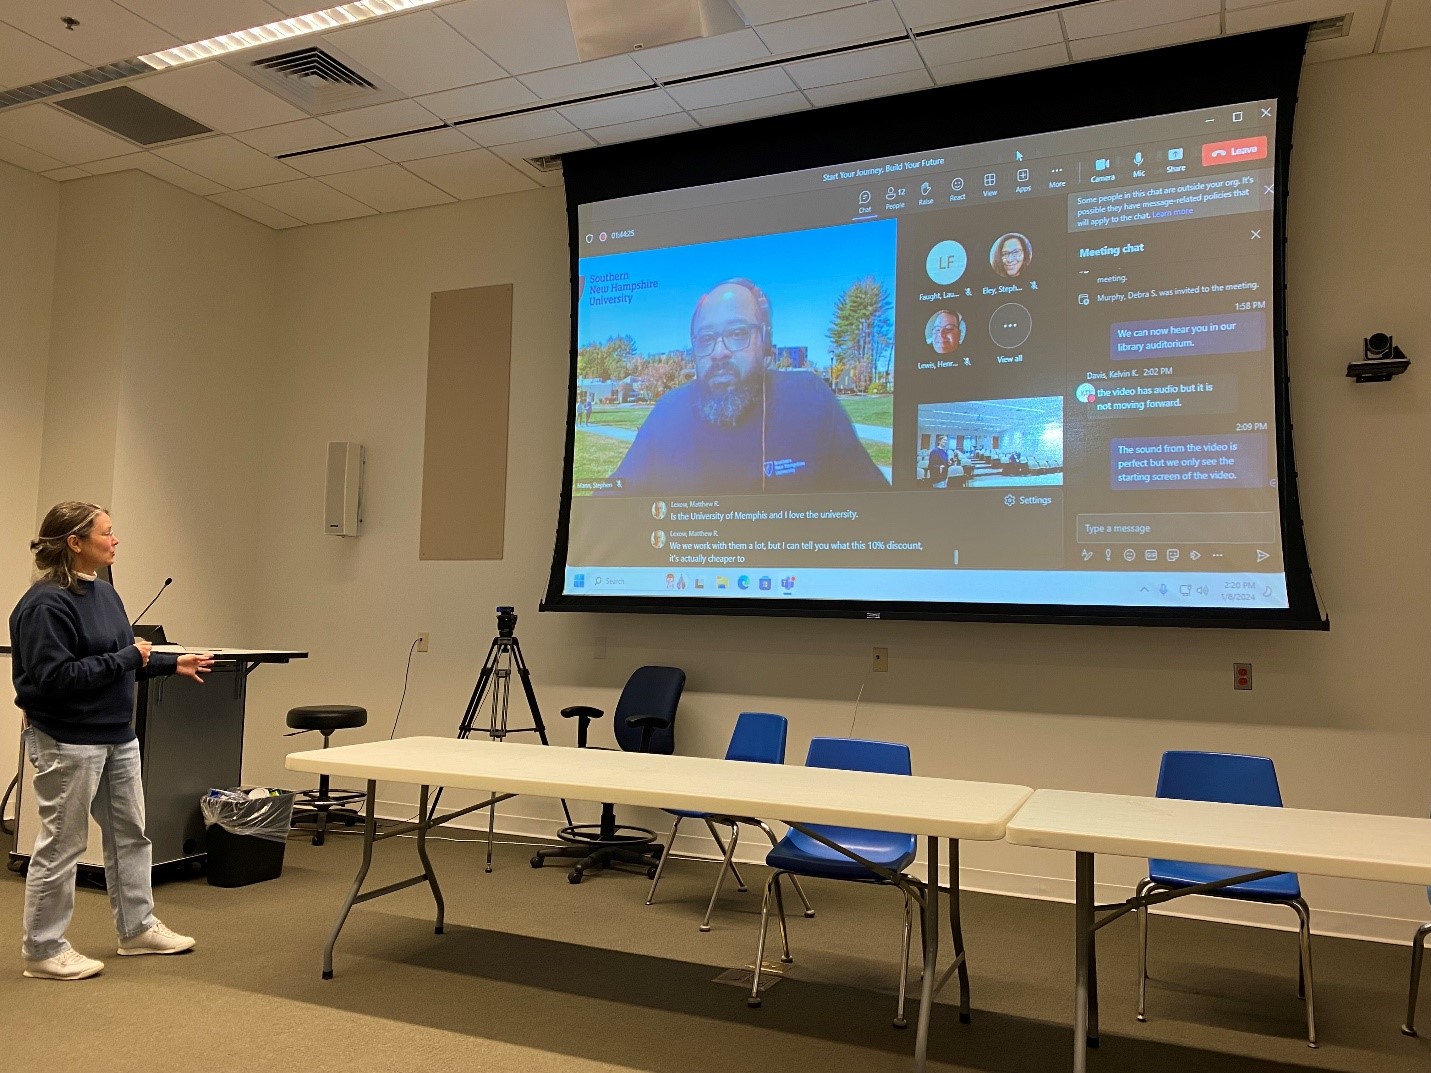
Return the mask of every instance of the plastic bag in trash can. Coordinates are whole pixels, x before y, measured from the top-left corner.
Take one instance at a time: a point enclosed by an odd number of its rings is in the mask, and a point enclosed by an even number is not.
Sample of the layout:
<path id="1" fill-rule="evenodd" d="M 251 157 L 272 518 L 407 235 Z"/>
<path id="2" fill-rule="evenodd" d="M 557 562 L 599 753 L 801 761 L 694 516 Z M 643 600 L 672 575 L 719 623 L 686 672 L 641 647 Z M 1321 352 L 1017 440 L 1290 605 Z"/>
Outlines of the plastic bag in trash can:
<path id="1" fill-rule="evenodd" d="M 206 826 L 217 824 L 229 833 L 283 842 L 287 840 L 296 793 L 276 790 L 253 791 L 241 789 L 213 789 L 199 801 Z"/>

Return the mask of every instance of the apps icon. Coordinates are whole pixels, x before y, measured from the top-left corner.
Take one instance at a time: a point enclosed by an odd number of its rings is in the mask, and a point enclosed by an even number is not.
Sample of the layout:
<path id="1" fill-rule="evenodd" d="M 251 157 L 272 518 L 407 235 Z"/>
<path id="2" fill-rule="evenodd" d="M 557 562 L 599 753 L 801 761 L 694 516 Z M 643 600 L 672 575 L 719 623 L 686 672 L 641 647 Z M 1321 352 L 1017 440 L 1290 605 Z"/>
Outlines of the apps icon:
<path id="1" fill-rule="evenodd" d="M 1016 175 L 1017 181 L 1021 183 L 1029 181 L 1030 175 L 1030 170 L 1026 168 L 1018 169 Z"/>

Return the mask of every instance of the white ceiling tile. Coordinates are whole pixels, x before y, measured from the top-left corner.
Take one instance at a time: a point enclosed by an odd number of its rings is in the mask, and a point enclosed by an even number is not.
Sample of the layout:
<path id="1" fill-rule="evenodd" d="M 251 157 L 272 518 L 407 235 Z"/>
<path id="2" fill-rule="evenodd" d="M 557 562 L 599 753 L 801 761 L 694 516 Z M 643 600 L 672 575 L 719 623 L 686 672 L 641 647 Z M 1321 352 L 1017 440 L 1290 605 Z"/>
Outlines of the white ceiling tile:
<path id="1" fill-rule="evenodd" d="M 84 167 L 92 174 L 103 174 L 128 170 L 140 170 L 180 188 L 202 196 L 207 196 L 226 188 L 222 185 L 194 173 L 150 152 L 140 152 L 106 160 L 90 162 Z"/>
<path id="2" fill-rule="evenodd" d="M 527 114 L 475 123 L 464 124 L 461 128 L 464 134 L 483 146 L 494 146 L 545 138 L 567 133 L 576 128 L 553 109 Z"/>
<path id="3" fill-rule="evenodd" d="M 508 73 L 429 10 L 385 19 L 326 35 L 326 39 L 407 95 L 413 96 L 500 78 Z"/>
<path id="4" fill-rule="evenodd" d="M 961 0 L 956 4 L 946 0 L 894 0 L 895 5 L 910 28 L 918 30 L 934 26 L 969 23 L 1048 6 L 1048 0 Z"/>
<path id="5" fill-rule="evenodd" d="M 0 159 L 23 169 L 34 172 L 45 172 L 63 167 L 64 163 L 56 158 L 11 141 L 0 136 Z"/>
<path id="6" fill-rule="evenodd" d="M 1058 66 L 1069 62 L 1066 45 L 1059 43 L 1015 52 L 967 60 L 933 67 L 932 74 L 940 85 L 966 82 Z"/>
<path id="7" fill-rule="evenodd" d="M 711 107 L 792 92 L 797 88 L 787 73 L 780 68 L 775 67 L 720 77 L 669 87 L 667 91 L 683 108 L 692 109 Z"/>
<path id="8" fill-rule="evenodd" d="M 372 208 L 315 179 L 304 179 L 251 189 L 247 193 L 256 200 L 308 224 L 324 223 L 374 214 Z"/>
<path id="9" fill-rule="evenodd" d="M 325 122 L 349 138 L 364 138 L 392 134 L 407 130 L 436 125 L 440 122 L 435 115 L 413 100 L 400 100 L 388 103 L 324 115 Z"/>
<path id="10" fill-rule="evenodd" d="M 382 166 L 388 162 L 365 145 L 354 145 L 300 156 L 287 158 L 285 163 L 311 176 L 324 176 L 338 173 Z"/>
<path id="11" fill-rule="evenodd" d="M 74 72 L 84 66 L 82 62 L 64 52 L 5 23 L 0 22 L 0 86 L 15 87 Z"/>
<path id="12" fill-rule="evenodd" d="M 455 28 L 508 71 L 516 74 L 580 62 L 570 26 L 565 0 L 522 0 L 521 4 L 507 0 L 468 0 L 436 9 L 436 14 Z"/>
<path id="13" fill-rule="evenodd" d="M 186 42 L 193 42 L 276 21 L 286 17 L 282 10 L 262 0 L 119 0 L 121 5 Z M 316 10 L 319 5 L 310 5 L 309 10 Z"/>
<path id="14" fill-rule="evenodd" d="M 1075 61 L 1129 53 L 1217 37 L 1221 32 L 1221 15 L 1212 15 L 1170 24 L 1165 24 L 1098 37 L 1082 39 L 1070 42 L 1069 49 Z"/>
<path id="15" fill-rule="evenodd" d="M 634 61 L 628 54 L 589 61 L 582 63 L 522 74 L 520 80 L 543 100 L 555 100 L 582 96 L 635 86 L 651 84 L 652 80 Z"/>
<path id="16" fill-rule="evenodd" d="M 243 142 L 268 155 L 275 156 L 342 142 L 348 140 L 342 133 L 320 120 L 309 118 L 295 122 L 241 132 L 235 136 Z"/>
<path id="17" fill-rule="evenodd" d="M 1378 51 L 1385 52 L 1431 46 L 1431 5 L 1422 0 L 1393 0 L 1383 28 Z"/>
<path id="18" fill-rule="evenodd" d="M 537 102 L 538 96 L 515 78 L 506 78 L 420 97 L 418 103 L 443 119 L 452 119 L 495 114 Z"/>
<path id="19" fill-rule="evenodd" d="M 639 92 L 563 107 L 558 110 L 574 124 L 582 129 L 645 119 L 680 111 L 680 107 L 665 90 L 652 89 Z"/>
<path id="20" fill-rule="evenodd" d="M 1306 62 L 1316 62 L 1372 53 L 1386 8 L 1385 0 L 1283 0 L 1245 9 L 1233 10 L 1231 3 L 1226 14 L 1226 33 L 1233 34 L 1335 17 L 1350 12 L 1352 16 L 1349 34 L 1344 37 L 1312 42 L 1307 45 Z"/>
<path id="21" fill-rule="evenodd" d="M 231 210 L 272 228 L 279 229 L 300 226 L 300 221 L 254 199 L 245 193 L 235 192 L 226 192 L 211 196 L 210 200 Z"/>
<path id="22" fill-rule="evenodd" d="M 710 37 L 678 42 L 643 50 L 631 56 L 644 71 L 661 81 L 691 74 L 724 69 L 757 60 L 770 58 L 770 51 L 754 30 L 749 28 Z"/>
<path id="23" fill-rule="evenodd" d="M 584 132 L 575 131 L 565 134 L 523 142 L 506 144 L 495 148 L 494 153 L 512 163 L 518 162 L 526 158 L 560 155 L 592 147 L 596 143 L 590 135 Z"/>
<path id="24" fill-rule="evenodd" d="M 409 162 L 405 167 L 458 199 L 469 199 L 537 188 L 536 182 L 515 169 L 508 163 L 486 149 L 475 149 L 467 152 Z"/>
<path id="25" fill-rule="evenodd" d="M 918 70 L 914 70 L 878 76 L 871 78 L 808 89 L 805 93 L 818 108 L 859 100 L 864 100 L 926 89 L 934 85 L 934 81 L 922 65 Z"/>
<path id="26" fill-rule="evenodd" d="M 696 129 L 698 123 L 684 112 L 592 129 L 587 132 L 601 144 L 611 144 L 641 140 Z"/>
<path id="27" fill-rule="evenodd" d="M 867 79 L 885 75 L 924 70 L 924 64 L 915 46 L 909 40 L 898 43 L 787 64 L 785 68 L 800 87 L 808 88 Z"/>
<path id="28" fill-rule="evenodd" d="M 11 140 L 67 164 L 81 164 L 87 161 L 120 155 L 135 150 L 135 143 L 111 134 L 47 104 L 34 104 L 0 111 L 0 136 Z"/>
<path id="29" fill-rule="evenodd" d="M 442 130 L 372 142 L 368 146 L 388 160 L 400 162 L 450 154 L 472 149 L 476 144 L 458 130 L 447 128 Z"/>
<path id="30" fill-rule="evenodd" d="M 1061 44 L 1064 39 L 1058 16 L 1052 12 L 999 23 L 946 33 L 919 39 L 918 48 L 928 64 L 932 67 L 1025 50 L 1052 44 Z"/>
<path id="31" fill-rule="evenodd" d="M 864 2 L 864 0 L 739 0 L 740 10 L 752 25 L 771 23 L 819 13 Z"/>
<path id="32" fill-rule="evenodd" d="M 164 71 L 132 83 L 134 89 L 220 132 L 228 133 L 302 120 L 307 114 L 265 90 L 230 68 L 212 60 Z"/>
<path id="33" fill-rule="evenodd" d="M 1221 14 L 1222 0 L 1105 0 L 1089 6 L 1067 9 L 1062 13 L 1068 39 L 1102 36 L 1185 20 L 1200 16 Z"/>
<path id="34" fill-rule="evenodd" d="M 229 136 L 215 136 L 194 141 L 174 144 L 156 149 L 157 154 L 230 189 L 243 189 L 277 183 L 302 177 L 300 172 Z"/>
<path id="35" fill-rule="evenodd" d="M 76 167 L 66 167 L 43 172 L 44 177 L 60 182 L 81 178 L 89 177 L 89 173 Z"/>
<path id="36" fill-rule="evenodd" d="M 810 52 L 859 42 L 903 35 L 906 28 L 890 0 L 874 0 L 868 3 L 761 26 L 758 33 L 774 55 Z"/>
<path id="37" fill-rule="evenodd" d="M 12 0 L 4 5 L 3 21 L 91 65 L 100 65 L 152 52 L 182 43 L 180 39 L 109 0 Z M 62 16 L 78 19 L 78 25 L 71 31 L 61 22 Z"/>
<path id="38" fill-rule="evenodd" d="M 704 128 L 735 122 L 740 122 L 771 115 L 783 114 L 810 109 L 810 102 L 799 91 L 756 100 L 739 102 L 695 110 L 691 114 Z"/>
<path id="39" fill-rule="evenodd" d="M 450 202 L 455 199 L 397 164 L 388 164 L 379 167 L 330 176 L 323 181 L 380 212 L 392 212 Z"/>

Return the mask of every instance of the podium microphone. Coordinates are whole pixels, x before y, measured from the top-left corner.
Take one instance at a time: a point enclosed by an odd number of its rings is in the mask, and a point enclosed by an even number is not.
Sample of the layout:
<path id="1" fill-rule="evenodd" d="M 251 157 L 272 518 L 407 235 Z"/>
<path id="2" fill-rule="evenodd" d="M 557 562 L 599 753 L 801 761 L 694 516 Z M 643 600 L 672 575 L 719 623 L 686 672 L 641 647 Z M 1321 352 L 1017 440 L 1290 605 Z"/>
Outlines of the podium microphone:
<path id="1" fill-rule="evenodd" d="M 173 577 L 168 577 L 164 581 L 156 595 L 131 623 L 132 629 L 154 605 L 168 587 L 173 581 Z"/>

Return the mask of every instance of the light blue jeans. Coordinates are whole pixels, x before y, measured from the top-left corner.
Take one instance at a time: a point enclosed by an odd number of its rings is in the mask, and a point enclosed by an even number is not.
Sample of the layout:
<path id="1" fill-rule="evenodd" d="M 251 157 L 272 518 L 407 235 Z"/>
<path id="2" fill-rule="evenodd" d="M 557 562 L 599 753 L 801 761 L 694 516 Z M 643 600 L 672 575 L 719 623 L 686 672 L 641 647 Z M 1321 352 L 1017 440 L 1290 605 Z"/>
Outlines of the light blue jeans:
<path id="1" fill-rule="evenodd" d="M 22 955 L 27 961 L 53 958 L 70 947 L 64 936 L 73 915 L 77 866 L 88 842 L 87 814 L 91 814 L 101 829 L 108 895 L 120 940 L 129 939 L 154 925 L 151 879 L 152 847 L 144 831 L 144 805 L 138 742 L 133 740 L 121 745 L 63 745 L 32 726 L 24 731 L 26 753 L 35 769 L 33 784 L 40 824 L 27 874 Z"/>

